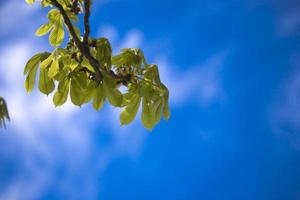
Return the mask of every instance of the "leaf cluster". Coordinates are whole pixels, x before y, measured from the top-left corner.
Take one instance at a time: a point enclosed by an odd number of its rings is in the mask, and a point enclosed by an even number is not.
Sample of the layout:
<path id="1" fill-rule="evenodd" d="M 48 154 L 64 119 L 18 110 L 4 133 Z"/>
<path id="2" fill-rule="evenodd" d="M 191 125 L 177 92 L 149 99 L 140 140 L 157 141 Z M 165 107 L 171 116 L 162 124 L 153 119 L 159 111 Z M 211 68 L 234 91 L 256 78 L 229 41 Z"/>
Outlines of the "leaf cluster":
<path id="1" fill-rule="evenodd" d="M 31 92 L 35 85 L 38 72 L 38 87 L 41 93 L 48 95 L 54 92 L 53 99 L 54 106 L 62 106 L 67 100 L 70 97 L 72 103 L 78 107 L 91 102 L 95 110 L 100 110 L 106 101 L 113 106 L 121 108 L 120 121 L 121 125 L 133 122 L 141 106 L 141 119 L 143 124 L 147 129 L 151 129 L 160 121 L 162 117 L 168 120 L 170 116 L 169 105 L 169 92 L 167 88 L 160 80 L 158 67 L 153 64 L 148 64 L 141 49 L 131 48 L 122 49 L 120 53 L 116 55 L 112 55 L 112 48 L 108 38 L 93 38 L 89 37 L 89 29 L 88 18 L 91 1 L 87 0 L 41 0 L 41 6 L 51 8 L 48 14 L 48 22 L 41 26 L 36 32 L 36 36 L 42 36 L 49 33 L 49 43 L 54 48 L 53 52 L 44 52 L 38 53 L 31 57 L 27 63 L 24 70 L 24 76 L 26 74 L 25 87 L 28 92 Z M 85 32 L 83 36 L 76 24 L 81 13 L 85 16 Z M 62 47 L 65 37 L 65 29 L 70 35 L 68 42 L 66 46 Z M 119 91 L 121 86 L 126 87 L 126 92 Z M 27 3 L 32 4 L 36 0 L 26 0 Z"/>
<path id="2" fill-rule="evenodd" d="M 4 129 L 6 126 L 5 121 L 7 120 L 9 121 L 10 119 L 7 107 L 5 100 L 1 97 L 0 98 L 0 127 L 1 129 L 3 125 Z"/>

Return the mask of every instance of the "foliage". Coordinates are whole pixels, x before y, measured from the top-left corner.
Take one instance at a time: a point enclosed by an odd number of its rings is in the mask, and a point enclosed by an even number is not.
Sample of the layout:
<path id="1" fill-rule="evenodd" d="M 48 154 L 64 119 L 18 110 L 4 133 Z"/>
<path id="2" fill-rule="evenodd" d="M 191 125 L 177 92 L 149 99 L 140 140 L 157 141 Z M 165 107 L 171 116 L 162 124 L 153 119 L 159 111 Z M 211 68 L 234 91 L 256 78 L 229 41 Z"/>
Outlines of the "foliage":
<path id="1" fill-rule="evenodd" d="M 48 22 L 38 28 L 35 34 L 40 37 L 49 33 L 49 44 L 54 47 L 53 52 L 42 52 L 35 55 L 27 62 L 24 71 L 24 76 L 26 74 L 25 87 L 28 92 L 32 91 L 35 85 L 36 75 L 39 70 L 39 78 L 38 87 L 41 93 L 48 95 L 54 92 L 53 100 L 54 106 L 62 106 L 67 100 L 69 96 L 73 105 L 79 106 L 91 102 L 95 110 L 100 110 L 105 102 L 109 102 L 112 106 L 122 108 L 120 116 L 120 122 L 122 125 L 131 123 L 137 115 L 140 107 L 142 107 L 141 119 L 143 124 L 147 129 L 151 129 L 159 122 L 162 117 L 168 121 L 170 114 L 168 103 L 169 99 L 169 93 L 167 88 L 160 80 L 158 67 L 153 64 L 148 64 L 141 49 L 129 48 L 122 49 L 118 55 L 112 55 L 112 48 L 108 38 L 92 38 L 89 36 L 90 32 L 89 15 L 90 17 L 91 0 L 41 0 L 42 7 L 49 7 L 48 18 Z M 77 24 L 81 15 L 84 19 L 84 33 L 82 34 Z M 69 38 L 67 44 L 63 49 L 62 45 L 65 40 L 65 29 L 69 34 Z M 123 93 L 120 90 L 121 85 L 127 87 L 127 92 Z M 25 0 L 29 4 L 33 4 L 36 0 Z"/>
<path id="2" fill-rule="evenodd" d="M 0 129 L 3 125 L 4 129 L 6 127 L 5 120 L 8 120 L 9 122 L 10 118 L 8 112 L 7 106 L 5 101 L 1 96 L 0 99 Z"/>

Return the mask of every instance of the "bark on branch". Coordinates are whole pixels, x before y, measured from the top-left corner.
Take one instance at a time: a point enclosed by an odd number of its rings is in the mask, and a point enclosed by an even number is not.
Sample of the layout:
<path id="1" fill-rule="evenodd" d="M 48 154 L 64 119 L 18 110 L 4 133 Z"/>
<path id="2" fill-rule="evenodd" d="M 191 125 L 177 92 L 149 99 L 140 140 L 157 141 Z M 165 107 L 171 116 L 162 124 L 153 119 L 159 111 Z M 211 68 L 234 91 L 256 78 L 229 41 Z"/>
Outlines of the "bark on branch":
<path id="1" fill-rule="evenodd" d="M 101 65 L 98 61 L 98 60 L 93 57 L 90 52 L 88 42 L 81 42 L 81 41 L 76 34 L 76 33 L 71 21 L 63 7 L 57 0 L 51 0 L 52 4 L 57 8 L 62 16 L 71 36 L 73 39 L 80 52 L 85 56 L 95 71 L 95 76 L 96 81 L 101 81 L 103 76 L 102 77 L 101 69 Z M 85 36 L 86 34 L 88 39 L 88 36 L 90 31 L 89 24 L 86 26 L 85 24 Z M 89 8 L 84 11 L 88 11 L 88 16 L 85 12 L 85 18 L 87 18 L 87 22 L 86 19 L 84 20 L 86 25 L 86 22 L 89 23 L 89 15 L 90 13 Z M 89 2 L 89 0 L 85 0 L 85 2 Z M 84 6 L 89 6 L 89 3 L 86 5 Z"/>

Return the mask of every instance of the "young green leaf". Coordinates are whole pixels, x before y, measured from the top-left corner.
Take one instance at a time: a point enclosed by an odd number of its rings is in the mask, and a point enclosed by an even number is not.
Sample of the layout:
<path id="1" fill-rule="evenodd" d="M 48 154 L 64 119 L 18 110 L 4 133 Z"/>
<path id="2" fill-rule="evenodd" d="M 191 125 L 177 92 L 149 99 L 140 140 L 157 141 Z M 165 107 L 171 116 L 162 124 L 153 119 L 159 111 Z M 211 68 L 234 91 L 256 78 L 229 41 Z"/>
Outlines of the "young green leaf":
<path id="1" fill-rule="evenodd" d="M 170 116 L 169 101 L 169 92 L 166 86 L 162 84 L 163 87 L 165 91 L 165 93 L 163 97 L 164 98 L 163 107 L 163 116 L 165 120 L 169 120 Z"/>
<path id="2" fill-rule="evenodd" d="M 48 33 L 51 29 L 53 25 L 50 21 L 49 23 L 47 23 L 38 28 L 36 32 L 35 33 L 36 36 L 42 36 Z"/>
<path id="3" fill-rule="evenodd" d="M 116 107 L 120 107 L 122 103 L 122 94 L 118 89 L 111 87 L 110 86 L 110 81 L 108 79 L 104 78 L 103 83 L 103 87 L 105 95 L 110 103 L 111 104 Z"/>
<path id="4" fill-rule="evenodd" d="M 85 101 L 86 92 L 86 88 L 83 87 L 85 84 L 86 79 L 84 79 L 84 75 L 81 74 L 76 76 L 71 79 L 70 92 L 70 94 L 71 100 L 74 105 L 81 106 Z"/>
<path id="5" fill-rule="evenodd" d="M 35 55 L 31 58 L 30 59 L 27 63 L 24 70 L 24 75 L 26 75 L 31 69 L 35 67 L 40 63 L 41 59 L 41 58 L 44 53 L 39 53 Z"/>
<path id="6" fill-rule="evenodd" d="M 53 102 L 56 107 L 59 106 L 63 105 L 67 100 L 69 92 L 69 88 L 70 82 L 68 78 L 66 77 L 61 81 L 59 82 L 58 89 L 55 94 L 53 98 Z"/>
<path id="7" fill-rule="evenodd" d="M 45 69 L 40 69 L 39 84 L 39 90 L 43 93 L 47 95 L 48 95 L 55 89 L 55 85 L 53 80 L 48 77 L 48 71 Z"/>
<path id="8" fill-rule="evenodd" d="M 120 117 L 120 121 L 122 125 L 124 124 L 128 124 L 132 122 L 136 116 L 138 110 L 140 106 L 141 98 L 136 94 L 133 98 L 129 105 L 122 111 Z"/>
<path id="9" fill-rule="evenodd" d="M 53 54 L 50 54 L 47 58 L 42 61 L 40 67 L 42 68 L 40 69 L 44 69 L 48 68 L 53 61 Z"/>
<path id="10" fill-rule="evenodd" d="M 142 108 L 142 115 L 141 117 L 143 125 L 148 129 L 152 129 L 156 123 L 155 116 L 155 112 L 153 108 L 153 104 L 152 104 L 150 99 L 148 98 L 150 97 L 143 97 Z"/>
<path id="11" fill-rule="evenodd" d="M 36 73 L 38 68 L 38 64 L 37 64 L 32 68 L 30 69 L 26 79 L 25 82 L 25 87 L 27 91 L 27 92 L 31 92 L 34 87 L 35 82 L 36 78 Z"/>
<path id="12" fill-rule="evenodd" d="M 64 39 L 64 30 L 63 19 L 61 15 L 59 14 L 53 26 L 53 28 L 51 32 L 49 37 L 49 41 L 52 46 L 60 46 Z"/>
<path id="13" fill-rule="evenodd" d="M 104 103 L 105 99 L 103 88 L 103 85 L 102 84 L 98 84 L 100 85 L 94 89 L 94 93 L 93 104 L 94 109 L 98 111 L 99 110 L 102 108 Z"/>
<path id="14" fill-rule="evenodd" d="M 49 78 L 52 78 L 50 79 L 54 78 L 54 77 L 59 71 L 59 63 L 58 59 L 54 59 L 52 62 L 52 63 L 49 69 L 48 74 Z"/>
<path id="15" fill-rule="evenodd" d="M 34 0 L 25 0 L 26 3 L 30 5 L 31 5 L 36 1 Z"/>
<path id="16" fill-rule="evenodd" d="M 10 120 L 10 119 L 7 107 L 5 100 L 1 97 L 0 98 L 0 129 L 3 125 L 5 129 L 6 127 L 5 120 L 11 121 Z"/>
<path id="17" fill-rule="evenodd" d="M 96 52 L 97 50 L 96 56 L 97 58 L 104 67 L 108 70 L 111 68 L 111 65 L 112 49 L 108 39 L 104 38 L 101 38 L 97 40 L 96 45 Z"/>

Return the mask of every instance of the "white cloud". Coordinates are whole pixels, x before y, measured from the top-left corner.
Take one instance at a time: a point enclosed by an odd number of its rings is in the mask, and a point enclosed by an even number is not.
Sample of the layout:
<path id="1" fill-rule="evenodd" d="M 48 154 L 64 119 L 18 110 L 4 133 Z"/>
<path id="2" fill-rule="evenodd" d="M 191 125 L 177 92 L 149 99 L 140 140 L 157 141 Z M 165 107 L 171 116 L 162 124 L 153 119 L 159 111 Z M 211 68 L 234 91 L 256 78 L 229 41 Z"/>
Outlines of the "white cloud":
<path id="1" fill-rule="evenodd" d="M 166 83 L 170 90 L 170 99 L 171 105 L 175 106 L 184 105 L 185 102 L 190 101 L 195 101 L 200 103 L 201 105 L 206 106 L 212 103 L 219 102 L 224 99 L 224 92 L 222 87 L 221 78 L 221 72 L 223 69 L 225 60 L 229 56 L 230 52 L 227 50 L 225 50 L 212 56 L 202 63 L 195 67 L 188 70 L 182 71 L 175 67 L 172 63 L 165 59 L 158 59 L 157 63 L 160 69 L 162 81 Z"/>
<path id="2" fill-rule="evenodd" d="M 52 183 L 57 183 L 70 200 L 76 197 L 71 195 L 80 190 L 83 198 L 88 196 L 92 199 L 99 194 L 98 181 L 96 177 L 102 174 L 112 160 L 121 155 L 136 158 L 141 150 L 146 134 L 138 120 L 130 126 L 120 127 L 118 117 L 118 111 L 107 106 L 100 112 L 94 112 L 90 105 L 85 106 L 81 109 L 68 103 L 60 108 L 54 108 L 51 96 L 47 97 L 37 92 L 37 87 L 32 94 L 27 94 L 23 85 L 24 79 L 23 72 L 24 66 L 29 57 L 44 47 L 24 37 L 20 37 L 17 42 L 12 42 L 0 48 L 0 86 L 1 96 L 5 97 L 8 103 L 11 120 L 6 130 L 1 129 L 1 136 L 0 146 L 6 145 L 8 149 L 1 149 L 0 154 L 5 168 L 14 167 L 6 165 L 11 160 L 19 160 L 19 167 L 15 169 L 12 180 L 5 183 L 1 189 L 0 199 L 38 199 L 43 193 L 47 191 Z M 33 10 L 28 10 L 24 1 L 8 1 L 0 10 L 2 15 L 13 10 L 18 11 L 15 16 L 3 23 L 2 35 L 17 31 L 16 27 L 22 19 L 31 19 Z M 139 41 L 132 38 L 139 37 L 137 31 L 133 31 L 124 39 L 120 39 L 117 45 L 135 45 Z M 97 144 L 97 138 L 104 134 L 109 134 L 111 138 L 108 145 Z M 61 177 L 57 177 L 57 166 L 62 166 L 65 172 Z M 86 182 L 84 188 L 73 180 L 77 176 L 82 182 Z M 89 170 L 86 175 L 78 172 Z M 34 23 L 29 20 L 31 29 Z M 7 36 L 8 40 L 15 39 Z M 95 132 L 95 128 L 100 131 Z M 12 148 L 16 146 L 20 148 Z"/>
<path id="3" fill-rule="evenodd" d="M 26 33 L 30 28 L 34 21 L 36 23 L 40 21 L 40 17 L 37 17 L 39 6 L 36 4 L 30 6 L 27 4 L 22 0 L 10 0 L 8 1 L 4 1 L 0 9 L 0 14 L 1 24 L 0 35 L 3 35 L 7 37 L 12 34 L 16 33 L 19 35 Z"/>
<path id="4" fill-rule="evenodd" d="M 230 50 L 226 49 L 213 55 L 206 60 L 192 68 L 187 68 L 183 71 L 165 57 L 158 57 L 153 61 L 158 65 L 162 81 L 166 84 L 170 91 L 170 102 L 172 106 L 178 106 L 183 105 L 188 101 L 196 101 L 205 106 L 224 100 L 225 94 L 222 87 L 221 78 L 221 73 L 224 67 L 226 59 L 231 54 Z M 122 48 L 129 47 L 144 48 L 143 35 L 139 30 L 133 29 L 127 32 L 124 39 L 119 39 L 117 29 L 111 25 L 105 25 L 98 30 L 99 35 L 112 39 L 112 45 L 116 54 Z"/>
<path id="5" fill-rule="evenodd" d="M 142 149 L 142 145 L 147 134 L 142 127 L 139 119 L 129 126 L 120 127 L 118 119 L 119 110 L 106 106 L 101 112 L 95 112 L 89 104 L 80 109 L 69 103 L 61 108 L 54 108 L 51 97 L 45 97 L 36 91 L 27 95 L 23 86 L 24 79 L 23 69 L 27 59 L 39 49 L 43 49 L 43 45 L 34 45 L 33 41 L 20 37 L 18 42 L 11 43 L 0 48 L 0 88 L 1 94 L 8 102 L 9 109 L 12 120 L 5 131 L 0 130 L 6 134 L 1 136 L 0 145 L 4 144 L 10 148 L 1 149 L 0 153 L 3 157 L 2 162 L 12 159 L 19 159 L 19 165 L 15 172 L 13 179 L 1 188 L 0 199 L 38 199 L 49 188 L 51 183 L 56 183 L 63 192 L 69 194 L 68 198 L 72 199 L 75 192 L 80 190 L 83 196 L 88 196 L 92 199 L 99 194 L 98 178 L 108 166 L 111 161 L 121 155 L 129 156 L 133 159 L 137 157 Z M 171 91 L 171 101 L 173 106 L 182 105 L 196 96 L 204 105 L 219 100 L 223 95 L 219 74 L 228 53 L 221 52 L 189 71 L 183 71 L 172 69 L 166 59 L 158 59 L 162 73 L 162 78 L 167 84 Z M 143 35 L 139 30 L 133 29 L 127 33 L 124 38 L 119 38 L 118 33 L 114 27 L 108 25 L 103 32 L 115 39 L 113 46 L 118 50 L 124 47 L 143 47 Z M 9 8 L 20 8 L 12 21 L 8 21 L 6 33 L 10 30 L 16 30 L 17 22 L 24 18 L 32 16 L 30 12 L 22 9 L 24 1 L 7 1 L 1 9 L 3 13 L 8 12 Z M 99 136 L 107 134 L 111 137 L 108 145 L 97 143 Z M 75 177 L 85 184 L 76 185 Z M 57 178 L 58 170 L 63 170 L 62 174 Z M 85 174 L 79 172 L 82 171 L 89 171 Z M 20 148 L 12 148 L 16 146 Z"/>

